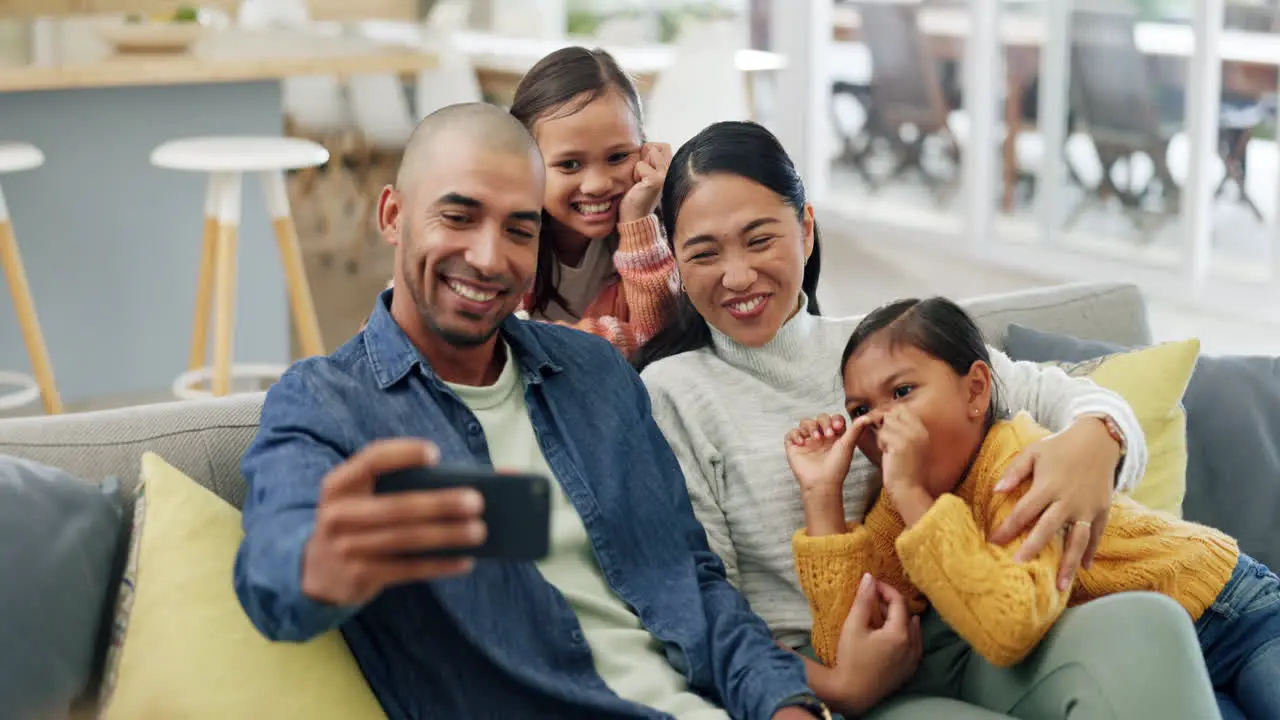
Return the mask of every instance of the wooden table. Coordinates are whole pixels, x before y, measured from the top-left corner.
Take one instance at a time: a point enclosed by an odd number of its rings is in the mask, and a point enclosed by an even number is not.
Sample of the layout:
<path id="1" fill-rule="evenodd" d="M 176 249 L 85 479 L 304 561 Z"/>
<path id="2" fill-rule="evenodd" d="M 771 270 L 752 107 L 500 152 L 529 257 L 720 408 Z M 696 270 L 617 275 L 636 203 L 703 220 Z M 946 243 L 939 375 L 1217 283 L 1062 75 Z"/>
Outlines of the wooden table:
<path id="1" fill-rule="evenodd" d="M 61 89 L 227 83 L 270 80 L 303 75 L 345 75 L 387 72 L 400 73 L 417 72 L 435 67 L 436 57 L 425 50 L 377 42 L 372 39 L 323 33 L 231 28 L 210 29 L 187 53 L 171 55 L 116 54 L 95 29 L 99 24 L 119 21 L 112 18 L 44 22 L 35 31 L 37 45 L 21 58 L 0 57 L 0 92 Z"/>
<path id="2" fill-rule="evenodd" d="M 115 56 L 86 19 L 41 25 L 30 48 L 0 42 L 0 138 L 41 146 L 48 160 L 42 168 L 3 177 L 5 193 L 61 389 L 68 404 L 89 397 L 164 393 L 171 379 L 185 367 L 199 257 L 205 178 L 200 175 L 151 167 L 148 155 L 157 144 L 175 137 L 225 134 L 278 135 L 285 131 L 280 79 L 303 74 L 414 73 L 437 65 L 434 54 L 362 38 L 331 37 L 311 32 L 213 30 L 187 54 L 168 56 Z M 279 363 L 292 359 L 287 301 L 269 215 L 256 177 L 245 178 L 235 354 L 241 361 Z M 307 190 L 301 173 L 288 180 L 304 256 L 325 238 L 308 214 L 313 207 L 328 208 L 334 194 Z M 26 367 L 12 313 L 0 310 L 0 367 Z M 318 311 L 326 318 L 347 271 L 316 275 L 307 260 Z M 373 291 L 386 282 L 389 270 L 376 270 L 367 290 L 353 293 L 367 316 Z M 325 325 L 334 344 L 350 336 L 360 325 L 356 316 L 337 329 Z M 367 215 L 351 219 L 351 238 L 374 224 Z M 333 212 L 347 212 L 339 202 Z"/>
<path id="3" fill-rule="evenodd" d="M 599 44 L 588 38 L 568 38 L 564 40 L 540 40 L 509 38 L 481 32 L 464 32 L 456 35 L 456 42 L 472 61 L 483 84 L 498 90 L 501 96 L 512 94 L 524 74 L 541 58 L 563 47 L 578 44 L 593 48 Z M 675 49 L 673 45 L 654 44 L 629 46 L 605 46 L 622 68 L 634 76 L 642 92 L 646 92 L 660 74 L 672 66 L 675 59 Z M 751 49 L 743 49 L 736 52 L 735 61 L 738 68 L 747 78 L 756 73 L 778 71 L 786 66 L 785 56 L 775 53 Z"/>
<path id="4" fill-rule="evenodd" d="M 1274 66 L 1280 63 L 1280 35 L 1240 30 L 1223 30 L 1220 49 L 1223 63 L 1245 63 Z M 1135 30 L 1135 42 L 1142 52 L 1149 55 L 1190 58 L 1194 51 L 1194 37 L 1192 29 L 1187 25 L 1158 22 L 1137 22 Z M 922 7 L 919 11 L 919 27 L 926 36 L 939 39 L 964 40 L 970 35 L 971 16 L 965 9 L 948 7 Z M 1047 29 L 1040 15 L 1005 13 L 1000 17 L 998 31 L 1001 42 L 1004 46 L 1038 49 L 1046 43 Z M 853 42 L 857 40 L 860 23 L 857 8 L 845 5 L 835 8 L 833 18 L 833 40 Z"/>
<path id="5" fill-rule="evenodd" d="M 189 0 L 0 0 L 0 17 L 20 17 L 25 18 L 79 16 L 90 14 L 152 13 L 172 10 L 183 5 L 197 5 L 203 9 L 214 8 L 235 15 L 241 0 L 200 0 L 196 3 Z M 317 19 L 349 21 L 374 17 L 381 18 L 407 18 L 422 17 L 422 3 L 418 0 L 306 0 L 310 16 Z"/>
<path id="6" fill-rule="evenodd" d="M 459 31 L 450 36 L 475 67 L 482 89 L 496 97 L 510 99 L 520 81 L 530 68 L 542 58 L 558 49 L 573 45 L 592 47 L 601 46 L 592 38 L 571 36 L 561 40 L 523 38 L 478 31 Z M 660 73 L 671 67 L 675 59 L 675 46 L 667 44 L 642 45 L 603 45 L 604 49 L 611 53 L 622 68 L 634 76 L 641 92 L 646 92 Z M 380 41 L 418 47 L 423 43 L 421 28 L 414 23 L 367 21 L 358 24 L 360 32 Z M 755 74 L 780 70 L 786 67 L 786 58 L 781 54 L 751 49 L 743 49 L 736 52 L 735 63 L 747 79 Z"/>
<path id="7" fill-rule="evenodd" d="M 1012 209 L 1014 187 L 1016 180 L 1016 139 L 1021 127 L 1021 100 L 1026 81 L 1038 71 L 1040 50 L 1048 39 L 1044 19 L 1037 14 L 1005 12 L 999 17 L 998 34 L 1005 50 L 1008 87 L 1006 95 L 1006 135 L 1003 151 L 1004 158 L 1002 207 L 1006 212 Z M 1280 35 L 1237 30 L 1223 30 L 1220 52 L 1228 76 L 1227 85 L 1235 83 L 1236 89 L 1261 88 L 1275 92 L 1280 68 Z M 965 8 L 941 7 L 920 7 L 918 21 L 921 32 L 932 41 L 934 53 L 940 59 L 962 60 L 964 44 L 971 32 L 971 17 Z M 1194 55 L 1194 35 L 1191 27 L 1172 23 L 1140 22 L 1135 26 L 1134 41 L 1139 50 L 1149 56 L 1187 59 Z M 845 5 L 833 9 L 833 40 L 849 42 L 857 42 L 860 20 L 856 7 Z"/>

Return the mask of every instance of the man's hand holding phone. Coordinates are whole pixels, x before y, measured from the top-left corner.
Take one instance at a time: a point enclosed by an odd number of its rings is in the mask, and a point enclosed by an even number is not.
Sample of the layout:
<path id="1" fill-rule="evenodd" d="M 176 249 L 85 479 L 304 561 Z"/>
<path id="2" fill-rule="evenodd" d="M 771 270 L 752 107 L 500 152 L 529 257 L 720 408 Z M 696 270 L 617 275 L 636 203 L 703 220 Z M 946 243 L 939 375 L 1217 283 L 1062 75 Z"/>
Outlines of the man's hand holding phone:
<path id="1" fill-rule="evenodd" d="M 468 486 L 388 494 L 375 494 L 378 476 L 398 470 L 435 465 L 440 454 L 433 444 L 420 439 L 392 439 L 373 442 L 327 474 L 323 482 L 314 531 L 304 551 L 302 589 L 312 599 L 329 604 L 351 606 L 366 603 L 388 586 L 469 573 L 474 561 L 466 556 L 428 557 L 422 553 L 478 547 L 486 540 L 483 494 Z"/>

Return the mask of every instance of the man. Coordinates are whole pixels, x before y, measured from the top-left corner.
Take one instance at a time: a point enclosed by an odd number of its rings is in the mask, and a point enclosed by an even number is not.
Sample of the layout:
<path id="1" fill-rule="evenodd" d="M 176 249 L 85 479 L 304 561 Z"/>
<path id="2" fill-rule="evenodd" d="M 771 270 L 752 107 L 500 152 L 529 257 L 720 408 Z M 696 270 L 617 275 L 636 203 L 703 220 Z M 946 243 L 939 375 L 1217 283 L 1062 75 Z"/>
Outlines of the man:
<path id="1" fill-rule="evenodd" d="M 293 366 L 267 394 L 258 437 L 242 461 L 249 488 L 234 586 L 250 619 L 271 640 L 302 641 L 338 626 L 390 718 L 810 718 L 823 712 L 807 686 L 801 660 L 774 644 L 767 628 L 730 584 L 693 514 L 678 465 L 650 415 L 647 392 L 621 355 L 604 341 L 573 330 L 512 317 L 535 272 L 544 182 L 543 164 L 530 134 L 503 110 L 480 103 L 445 107 L 423 120 L 407 147 L 395 186 L 384 189 L 379 202 L 379 227 L 395 249 L 396 289 L 383 292 L 365 329 L 331 356 L 307 359 Z M 372 491 L 377 474 L 439 461 L 543 473 L 558 480 L 551 556 L 539 563 L 404 559 L 411 550 L 476 546 L 485 535 L 480 496 L 465 489 L 377 496 Z"/>

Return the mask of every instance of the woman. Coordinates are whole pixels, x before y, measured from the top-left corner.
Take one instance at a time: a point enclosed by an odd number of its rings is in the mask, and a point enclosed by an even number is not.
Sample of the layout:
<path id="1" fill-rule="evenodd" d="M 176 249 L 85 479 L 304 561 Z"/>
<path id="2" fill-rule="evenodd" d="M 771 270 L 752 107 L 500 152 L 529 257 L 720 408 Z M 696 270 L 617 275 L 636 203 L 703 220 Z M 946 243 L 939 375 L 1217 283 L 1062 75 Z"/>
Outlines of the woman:
<path id="1" fill-rule="evenodd" d="M 841 410 L 844 395 L 834 377 L 842 349 L 857 321 L 820 317 L 815 297 L 820 264 L 818 231 L 799 176 L 777 139 L 756 124 L 733 122 L 712 125 L 683 146 L 674 157 L 663 188 L 664 224 L 682 283 L 674 322 L 639 352 L 635 360 L 652 395 L 653 412 L 682 466 L 695 510 L 731 578 L 785 646 L 807 651 L 812 617 L 794 570 L 790 537 L 804 524 L 802 503 L 780 440 L 802 418 Z M 985 666 L 933 615 L 916 632 L 900 611 L 902 598 L 886 586 L 881 593 L 887 613 L 875 607 L 850 614 L 842 641 L 853 650 L 833 669 L 810 663 L 810 681 L 827 700 L 855 713 L 879 704 L 914 674 L 913 687 L 939 686 L 929 693 L 946 695 L 957 674 L 979 673 L 970 681 L 993 689 L 984 705 L 1023 717 L 1064 717 L 1072 705 L 1089 717 L 1167 716 L 1185 716 L 1186 708 L 1213 707 L 1213 697 L 1188 618 L 1160 597 L 1126 596 L 1071 611 L 1038 653 L 1012 673 Z M 1039 518 L 1020 552 L 1029 558 L 1061 531 L 1068 536 L 1059 581 L 1065 585 L 1105 524 L 1112 489 L 1132 486 L 1145 470 L 1146 450 L 1140 426 L 1123 399 L 1088 382 L 1028 363 L 1016 363 L 992 349 L 1006 409 L 1026 410 L 1057 434 L 1028 450 L 1004 485 L 1005 492 L 1029 475 L 1034 483 L 995 540 L 1006 543 Z M 851 520 L 860 520 L 879 477 L 861 454 L 849 470 L 843 499 Z M 936 706 L 949 701 L 896 699 L 881 710 L 885 717 L 924 717 L 967 710 Z M 922 645 L 930 648 L 931 665 L 916 672 Z M 992 717 L 983 710 L 966 708 L 973 717 Z M 944 643 L 956 647 L 951 655 L 936 651 Z"/>

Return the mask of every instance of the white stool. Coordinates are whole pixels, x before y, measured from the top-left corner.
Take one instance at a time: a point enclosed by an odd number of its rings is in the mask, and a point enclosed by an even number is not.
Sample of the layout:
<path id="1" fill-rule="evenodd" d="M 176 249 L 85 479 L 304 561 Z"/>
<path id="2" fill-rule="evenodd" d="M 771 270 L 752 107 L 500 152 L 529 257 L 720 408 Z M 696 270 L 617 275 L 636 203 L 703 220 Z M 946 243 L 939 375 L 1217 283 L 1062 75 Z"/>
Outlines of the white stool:
<path id="1" fill-rule="evenodd" d="M 305 356 L 324 354 L 319 324 L 304 268 L 284 180 L 284 171 L 321 166 L 329 160 L 328 150 L 316 143 L 299 138 L 230 136 L 176 139 L 158 146 L 151 154 L 151 164 L 168 169 L 208 173 L 201 261 L 199 272 L 188 369 L 173 382 L 173 393 L 180 398 L 189 399 L 230 394 L 232 377 L 276 379 L 287 367 L 275 364 L 232 364 L 232 348 L 236 299 L 237 235 L 240 221 L 242 176 L 247 172 L 260 172 L 283 266 L 293 323 L 297 331 L 300 348 Z M 214 328 L 213 359 L 211 367 L 207 361 L 208 326 L 212 309 Z M 208 382 L 209 391 L 195 387 Z"/>
<path id="2" fill-rule="evenodd" d="M 2 190 L 0 188 L 0 264 L 3 268 L 10 291 L 21 334 L 29 357 L 32 375 L 15 372 L 0 372 L 0 385 L 19 387 L 16 391 L 0 394 L 0 410 L 17 409 L 41 398 L 46 413 L 57 414 L 63 411 L 56 387 L 52 367 L 38 320 L 25 271 L 18 249 Z M 0 143 L 0 174 L 29 170 L 43 165 L 45 157 L 37 147 L 25 143 Z"/>

